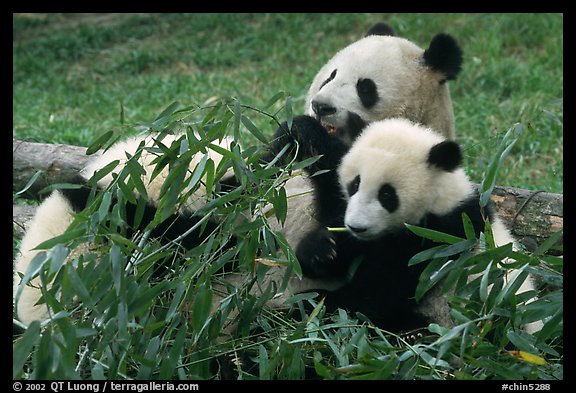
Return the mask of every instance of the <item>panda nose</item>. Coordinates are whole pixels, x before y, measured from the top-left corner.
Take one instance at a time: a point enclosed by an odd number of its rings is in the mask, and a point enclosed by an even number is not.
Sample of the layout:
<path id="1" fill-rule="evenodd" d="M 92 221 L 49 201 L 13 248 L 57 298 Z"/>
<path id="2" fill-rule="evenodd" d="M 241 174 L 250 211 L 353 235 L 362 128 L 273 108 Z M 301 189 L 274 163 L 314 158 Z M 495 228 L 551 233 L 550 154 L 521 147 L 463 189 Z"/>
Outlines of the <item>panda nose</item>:
<path id="1" fill-rule="evenodd" d="M 367 231 L 367 228 L 363 227 L 357 227 L 348 225 L 348 229 L 353 232 L 356 233 L 362 233 Z"/>
<path id="2" fill-rule="evenodd" d="M 328 104 L 316 101 L 312 101 L 311 105 L 313 110 L 317 115 L 321 117 L 333 114 L 336 112 L 336 108 Z"/>

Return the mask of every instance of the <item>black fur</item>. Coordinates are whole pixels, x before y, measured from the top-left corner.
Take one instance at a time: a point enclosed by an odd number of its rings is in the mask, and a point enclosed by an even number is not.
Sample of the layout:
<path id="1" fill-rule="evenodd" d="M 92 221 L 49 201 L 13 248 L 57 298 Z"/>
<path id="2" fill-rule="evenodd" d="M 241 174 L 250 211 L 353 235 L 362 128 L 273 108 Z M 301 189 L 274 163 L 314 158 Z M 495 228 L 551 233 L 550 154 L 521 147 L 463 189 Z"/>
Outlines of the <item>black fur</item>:
<path id="1" fill-rule="evenodd" d="M 346 143 L 351 143 L 361 134 L 362 130 L 369 124 L 358 115 L 349 111 L 347 119 L 346 126 L 338 128 L 335 133 L 340 139 Z"/>
<path id="2" fill-rule="evenodd" d="M 443 74 L 445 78 L 440 82 L 442 83 L 448 80 L 454 80 L 461 70 L 463 59 L 462 51 L 454 38 L 449 35 L 441 33 L 433 38 L 428 49 L 426 49 L 423 56 L 426 65 Z"/>
<path id="3" fill-rule="evenodd" d="M 381 22 L 377 23 L 371 27 L 365 35 L 365 37 L 372 35 L 391 36 L 395 36 L 395 32 L 388 24 Z"/>
<path id="4" fill-rule="evenodd" d="M 396 190 L 392 185 L 388 184 L 383 184 L 380 188 L 378 195 L 379 202 L 387 211 L 391 213 L 395 211 L 399 208 L 400 204 Z"/>
<path id="5" fill-rule="evenodd" d="M 326 173 L 311 177 L 314 188 L 318 227 L 311 230 L 297 246 L 296 253 L 305 276 L 313 278 L 340 278 L 349 279 L 348 283 L 336 291 L 324 291 L 325 303 L 328 311 L 344 308 L 351 312 L 360 312 L 381 328 L 395 332 L 400 332 L 425 326 L 430 322 L 417 312 L 414 293 L 425 264 L 408 266 L 408 260 L 418 252 L 439 245 L 414 234 L 404 227 L 374 240 L 361 241 L 347 232 L 329 232 L 326 227 L 343 227 L 346 205 L 335 171 L 348 149 L 338 138 L 328 134 L 315 119 L 305 116 L 294 118 L 292 129 L 288 132 L 285 125 L 277 131 L 276 144 L 272 144 L 272 151 L 278 151 L 288 142 L 300 141 L 299 159 L 305 159 L 309 155 L 325 154 L 319 164 L 307 169 L 311 175 L 320 169 L 330 169 Z M 464 201 L 448 214 L 440 216 L 428 214 L 416 225 L 465 238 L 461 213 L 466 213 L 470 218 L 477 235 L 484 230 L 484 220 L 477 195 Z M 446 165 L 432 153 L 434 164 L 453 170 L 452 165 Z M 351 269 L 355 262 L 359 262 L 358 268 L 350 279 Z M 492 207 L 484 212 L 489 220 L 493 217 Z M 352 184 L 347 186 L 351 193 L 355 192 L 356 186 Z M 439 147 L 437 153 L 442 152 L 445 147 Z"/>
<path id="6" fill-rule="evenodd" d="M 437 246 L 438 244 L 420 237 L 405 228 L 371 241 L 361 241 L 346 233 L 339 233 L 330 239 L 324 240 L 324 245 L 319 240 L 309 251 L 321 249 L 335 242 L 335 257 L 315 261 L 315 266 L 318 271 L 323 271 L 323 277 L 336 276 L 345 277 L 352 261 L 361 258 L 359 266 L 352 278 L 345 286 L 335 291 L 324 293 L 327 311 L 332 312 L 339 308 L 345 309 L 352 313 L 359 312 L 366 316 L 378 327 L 393 332 L 403 332 L 428 325 L 431 321 L 426 319 L 417 311 L 414 296 L 420 275 L 425 267 L 424 263 L 408 267 L 408 262 L 412 256 L 423 250 Z M 417 225 L 465 238 L 461 214 L 465 213 L 470 217 L 477 235 L 485 228 L 477 197 L 472 197 L 447 215 L 441 216 L 430 214 L 424 217 Z M 492 209 L 487 209 L 487 217 L 492 217 Z M 314 232 L 325 233 L 325 229 L 320 228 Z"/>
<path id="7" fill-rule="evenodd" d="M 446 141 L 441 142 L 431 148 L 428 158 L 428 164 L 436 167 L 445 171 L 451 172 L 460 166 L 462 159 L 461 151 L 457 143 L 453 141 L 446 140 Z"/>
<path id="8" fill-rule="evenodd" d="M 313 100 L 311 104 L 313 110 L 316 115 L 321 118 L 335 113 L 337 110 L 335 107 L 329 104 Z"/>
<path id="9" fill-rule="evenodd" d="M 321 85 L 319 89 L 320 90 L 328 83 L 334 79 L 337 73 L 337 71 L 335 68 L 330 75 Z"/>
<path id="10" fill-rule="evenodd" d="M 375 83 L 372 79 L 367 78 L 363 79 L 358 79 L 356 86 L 357 93 L 364 107 L 368 109 L 374 106 L 378 102 L 379 98 L 377 87 Z"/>

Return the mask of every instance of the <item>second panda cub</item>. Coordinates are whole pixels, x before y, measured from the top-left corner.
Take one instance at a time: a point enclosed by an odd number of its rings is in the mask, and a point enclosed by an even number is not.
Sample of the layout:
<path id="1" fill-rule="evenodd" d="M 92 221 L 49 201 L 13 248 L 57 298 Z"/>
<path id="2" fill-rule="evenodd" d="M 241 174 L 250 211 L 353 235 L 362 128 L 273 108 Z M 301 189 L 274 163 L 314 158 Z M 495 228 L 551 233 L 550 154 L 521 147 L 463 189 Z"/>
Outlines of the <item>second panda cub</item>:
<path id="1" fill-rule="evenodd" d="M 294 119 L 291 131 L 284 136 L 299 144 L 298 159 L 310 155 L 323 155 L 318 161 L 307 169 L 314 184 L 319 226 L 306 235 L 295 251 L 305 275 L 312 278 L 325 279 L 342 278 L 343 286 L 326 294 L 325 303 L 328 310 L 342 308 L 368 316 L 378 326 L 389 331 L 404 331 L 425 326 L 434 321 L 429 312 L 415 302 L 414 294 L 425 264 L 408 266 L 409 259 L 420 251 L 439 245 L 414 234 L 406 228 L 405 223 L 423 227 L 465 238 L 462 216 L 466 212 L 472 223 L 477 236 L 485 227 L 477 191 L 460 166 L 462 157 L 458 144 L 405 119 L 390 119 L 372 123 L 366 128 L 348 151 L 313 119 L 303 116 Z M 511 236 L 492 208 L 483 211 L 492 224 L 496 245 L 503 245 L 513 241 Z M 519 292 L 533 289 L 532 283 L 526 280 Z M 333 232 L 326 227 L 346 227 L 346 232 Z M 354 261 L 359 261 L 356 271 L 351 274 L 350 268 Z"/>

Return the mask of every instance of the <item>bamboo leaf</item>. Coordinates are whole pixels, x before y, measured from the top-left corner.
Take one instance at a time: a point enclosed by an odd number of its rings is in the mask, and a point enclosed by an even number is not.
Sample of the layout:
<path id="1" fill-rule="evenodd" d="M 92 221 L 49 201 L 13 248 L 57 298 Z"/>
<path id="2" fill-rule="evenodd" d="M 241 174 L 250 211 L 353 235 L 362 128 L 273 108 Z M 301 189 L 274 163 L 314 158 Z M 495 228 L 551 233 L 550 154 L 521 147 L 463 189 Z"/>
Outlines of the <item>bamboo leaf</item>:
<path id="1" fill-rule="evenodd" d="M 84 283 L 81 279 L 76 270 L 76 269 L 71 266 L 67 270 L 67 276 L 70 283 L 75 293 L 78 297 L 84 304 L 87 308 L 92 308 L 93 302 L 91 295 Z"/>
<path id="2" fill-rule="evenodd" d="M 536 355 L 523 351 L 516 351 L 512 350 L 507 352 L 513 357 L 519 360 L 537 365 L 546 365 L 547 363 L 545 359 Z"/>
<path id="3" fill-rule="evenodd" d="M 39 342 L 40 336 L 40 321 L 32 321 L 30 324 L 20 339 L 19 339 L 13 343 L 13 379 L 17 379 L 33 348 Z"/>
<path id="4" fill-rule="evenodd" d="M 522 124 L 518 123 L 509 129 L 505 135 L 500 145 L 496 154 L 491 161 L 480 185 L 480 205 L 483 207 L 487 205 L 496 182 L 496 176 L 499 168 L 517 141 L 522 131 Z"/>
<path id="5" fill-rule="evenodd" d="M 462 214 L 462 219 L 464 231 L 467 239 L 475 239 L 477 238 L 475 229 L 469 216 L 464 212 Z"/>
<path id="6" fill-rule="evenodd" d="M 273 202 L 275 216 L 280 223 L 284 223 L 287 217 L 287 209 L 288 209 L 286 192 L 284 186 L 275 191 L 275 196 Z"/>
<path id="7" fill-rule="evenodd" d="M 260 142 L 264 143 L 268 143 L 268 140 L 262 133 L 252 122 L 250 119 L 243 115 L 241 115 L 241 120 L 244 125 L 249 132 L 257 138 Z"/>
<path id="8" fill-rule="evenodd" d="M 205 182 L 206 198 L 209 199 L 212 197 L 213 187 L 214 189 L 215 175 L 215 165 L 213 160 L 209 158 L 206 162 L 204 171 L 205 173 Z"/>
<path id="9" fill-rule="evenodd" d="M 179 308 L 181 302 L 185 295 L 187 291 L 187 286 L 183 282 L 177 283 L 177 287 L 171 302 L 170 307 L 166 315 L 166 320 L 171 320 L 177 312 Z"/>
<path id="10" fill-rule="evenodd" d="M 196 332 L 200 332 L 209 317 L 211 311 L 212 299 L 212 290 L 209 285 L 200 285 L 194 299 L 194 303 L 192 315 L 192 327 Z"/>
<path id="11" fill-rule="evenodd" d="M 515 294 L 522 284 L 526 279 L 529 273 L 527 269 L 527 265 L 526 265 L 511 274 L 515 274 L 512 280 L 511 280 L 505 285 L 503 289 L 498 295 L 495 301 L 495 305 L 501 305 L 502 301 L 507 299 L 511 296 Z"/>
<path id="12" fill-rule="evenodd" d="M 411 266 L 433 259 L 436 254 L 436 253 L 445 248 L 445 245 L 441 245 L 439 246 L 427 249 L 416 254 L 409 260 L 408 265 L 409 266 Z"/>
<path id="13" fill-rule="evenodd" d="M 318 155 L 320 156 L 314 156 L 295 163 L 292 165 L 290 169 L 294 171 L 305 168 L 317 162 L 322 156 Z"/>
<path id="14" fill-rule="evenodd" d="M 184 326 L 177 331 L 177 332 L 168 355 L 164 357 L 164 360 L 160 366 L 159 380 L 166 380 L 171 379 L 174 372 L 178 365 L 178 363 L 185 348 L 184 342 L 187 334 L 187 330 Z"/>
<path id="15" fill-rule="evenodd" d="M 156 284 L 151 287 L 140 285 L 139 289 L 138 294 L 131 299 L 132 300 L 129 305 L 128 312 L 129 315 L 139 316 L 142 311 L 149 310 L 151 304 L 153 300 L 158 298 L 159 295 L 167 289 L 168 282 L 164 281 Z"/>
<path id="16" fill-rule="evenodd" d="M 22 194 L 28 190 L 44 172 L 43 170 L 38 170 L 27 183 L 24 188 L 14 194 L 14 196 L 18 196 Z"/>
<path id="17" fill-rule="evenodd" d="M 112 194 L 110 190 L 108 190 L 104 192 L 98 211 L 98 213 L 99 221 L 102 222 L 107 220 L 108 213 L 111 203 L 112 198 Z"/>
<path id="18" fill-rule="evenodd" d="M 76 228 L 78 229 L 68 230 L 61 235 L 55 237 L 45 241 L 41 243 L 34 248 L 36 250 L 42 250 L 49 249 L 59 244 L 66 243 L 70 241 L 78 238 L 85 234 L 85 230 L 82 228 Z"/>
<path id="19" fill-rule="evenodd" d="M 146 351 L 144 355 L 144 362 L 140 365 L 138 374 L 137 375 L 137 379 L 143 380 L 150 379 L 151 374 L 153 369 L 152 365 L 156 365 L 156 359 L 159 347 L 161 342 L 159 336 L 154 336 L 149 342 Z"/>
<path id="20" fill-rule="evenodd" d="M 79 189 L 83 187 L 84 186 L 80 184 L 64 183 L 55 183 L 57 184 L 52 184 L 45 187 L 38 191 L 39 196 L 40 195 L 50 193 L 55 190 L 64 189 Z"/>
<path id="21" fill-rule="evenodd" d="M 261 344 L 259 346 L 259 354 L 258 358 L 259 366 L 260 375 L 259 373 L 260 380 L 265 380 L 270 379 L 268 371 L 268 354 L 265 347 Z"/>
<path id="22" fill-rule="evenodd" d="M 288 96 L 285 103 L 284 109 L 286 114 L 287 127 L 290 131 L 292 128 L 293 118 L 292 97 Z"/>
<path id="23" fill-rule="evenodd" d="M 112 136 L 114 132 L 112 131 L 108 131 L 99 137 L 90 145 L 88 147 L 86 151 L 86 155 L 91 155 L 95 153 L 102 148 L 102 147 Z"/>
<path id="24" fill-rule="evenodd" d="M 480 298 L 485 304 L 488 297 L 488 282 L 489 274 L 491 270 L 493 262 L 494 261 L 490 261 L 483 274 L 481 280 L 479 292 Z"/>
<path id="25" fill-rule="evenodd" d="M 534 251 L 533 256 L 537 256 L 544 255 L 548 250 L 554 246 L 563 235 L 563 229 L 560 230 L 552 234 Z"/>
<path id="26" fill-rule="evenodd" d="M 124 272 L 124 264 L 121 255 L 120 249 L 117 244 L 113 244 L 110 248 L 110 261 L 112 269 L 111 269 L 113 284 L 117 296 L 120 296 L 122 289 L 122 280 Z"/>
<path id="27" fill-rule="evenodd" d="M 273 105 L 278 101 L 286 96 L 286 93 L 282 91 L 280 91 L 271 97 L 266 103 L 264 107 L 265 109 L 269 108 Z"/>
<path id="28" fill-rule="evenodd" d="M 90 179 L 91 184 L 94 184 L 101 179 L 112 172 L 120 162 L 119 160 L 114 160 L 109 163 L 102 168 L 96 171 L 95 172 Z"/>
<path id="29" fill-rule="evenodd" d="M 436 242 L 443 243 L 454 244 L 465 240 L 465 239 L 455 236 L 430 229 L 416 226 L 409 224 L 404 224 L 410 231 L 419 236 Z"/>

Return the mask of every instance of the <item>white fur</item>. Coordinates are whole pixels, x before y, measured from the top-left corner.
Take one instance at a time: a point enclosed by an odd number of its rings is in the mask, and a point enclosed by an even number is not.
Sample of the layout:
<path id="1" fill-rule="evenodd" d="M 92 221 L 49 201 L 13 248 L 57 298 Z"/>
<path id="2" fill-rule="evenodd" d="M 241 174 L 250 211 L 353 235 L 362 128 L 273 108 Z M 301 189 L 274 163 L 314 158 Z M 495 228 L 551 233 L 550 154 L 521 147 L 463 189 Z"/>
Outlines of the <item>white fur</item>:
<path id="1" fill-rule="evenodd" d="M 19 254 L 15 263 L 13 282 L 13 293 L 15 297 L 20 282 L 20 278 L 17 272 L 26 273 L 31 261 L 40 252 L 34 249 L 37 245 L 54 237 L 63 234 L 73 219 L 73 211 L 67 199 L 63 197 L 59 191 L 54 191 L 43 203 L 39 205 L 34 216 L 30 222 L 29 227 L 21 241 Z M 41 297 L 40 284 L 40 280 L 37 276 L 23 289 L 17 305 L 17 315 L 19 320 L 26 324 L 28 324 L 34 320 L 42 320 L 48 318 L 48 312 L 45 304 L 36 304 Z"/>
<path id="2" fill-rule="evenodd" d="M 311 104 L 313 100 L 327 103 L 336 108 L 337 112 L 322 119 L 327 124 L 338 127 L 345 124 L 348 112 L 357 113 L 366 123 L 393 117 L 403 117 L 425 124 L 449 138 L 454 138 L 454 121 L 448 85 L 439 83 L 443 76 L 425 66 L 423 59 L 424 50 L 407 39 L 397 37 L 371 35 L 355 42 L 339 51 L 321 69 L 315 77 L 307 94 L 306 109 L 309 115 L 314 116 Z M 359 78 L 370 78 L 376 83 L 379 99 L 375 106 L 367 109 L 361 104 L 356 89 L 356 84 Z M 334 80 L 322 86 L 335 69 L 336 73 Z"/>

